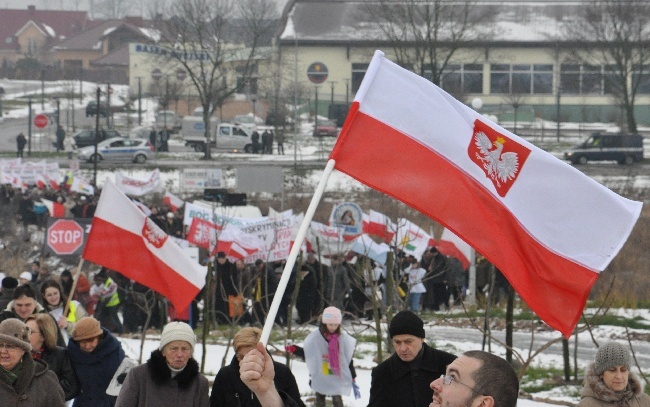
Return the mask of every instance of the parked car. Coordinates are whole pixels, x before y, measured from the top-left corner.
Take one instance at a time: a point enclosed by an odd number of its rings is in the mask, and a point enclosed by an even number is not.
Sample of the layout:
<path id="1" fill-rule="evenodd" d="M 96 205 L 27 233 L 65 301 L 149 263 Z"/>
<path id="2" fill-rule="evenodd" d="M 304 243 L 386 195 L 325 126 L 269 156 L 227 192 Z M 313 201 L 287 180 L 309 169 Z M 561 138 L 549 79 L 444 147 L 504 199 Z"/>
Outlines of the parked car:
<path id="1" fill-rule="evenodd" d="M 103 117 L 107 117 L 109 114 L 109 109 L 107 105 L 103 102 L 99 102 L 99 109 L 96 101 L 90 101 L 86 106 L 86 117 L 96 116 L 94 115 L 98 114 Z"/>
<path id="2" fill-rule="evenodd" d="M 315 128 L 313 133 L 314 137 L 320 137 L 324 136 L 337 137 L 339 132 L 335 121 L 331 120 L 319 120 Z"/>
<path id="3" fill-rule="evenodd" d="M 101 142 L 97 146 L 98 161 L 106 160 L 109 161 L 125 161 L 139 163 L 144 163 L 154 156 L 154 149 L 149 140 L 143 139 L 127 139 L 120 137 L 114 137 Z M 88 146 L 77 150 L 78 159 L 90 162 L 94 162 L 95 146 Z"/>
<path id="4" fill-rule="evenodd" d="M 614 134 L 594 133 L 585 141 L 564 152 L 564 158 L 574 164 L 584 164 L 590 161 L 616 161 L 620 164 L 634 164 L 632 163 L 643 161 L 644 157 L 643 153 L 643 137 L 639 135 Z"/>
<path id="5" fill-rule="evenodd" d="M 95 130 L 83 130 L 73 136 L 77 147 L 80 148 L 87 146 L 94 146 L 95 142 Z M 112 129 L 101 129 L 98 138 L 98 142 L 100 142 L 110 138 L 117 137 L 122 137 L 120 133 L 116 130 Z"/>

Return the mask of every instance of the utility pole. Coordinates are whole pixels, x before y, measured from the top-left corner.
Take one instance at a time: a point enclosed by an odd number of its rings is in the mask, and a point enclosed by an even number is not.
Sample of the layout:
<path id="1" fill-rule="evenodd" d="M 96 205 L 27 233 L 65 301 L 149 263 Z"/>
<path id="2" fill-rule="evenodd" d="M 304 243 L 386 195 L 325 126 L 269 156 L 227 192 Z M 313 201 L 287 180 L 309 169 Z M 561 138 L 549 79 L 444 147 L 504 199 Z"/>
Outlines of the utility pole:
<path id="1" fill-rule="evenodd" d="M 32 101 L 30 97 L 28 100 L 28 157 L 31 157 L 31 148 L 32 128 Z"/>
<path id="2" fill-rule="evenodd" d="M 141 88 L 141 81 L 142 77 L 137 77 L 138 83 L 138 125 L 141 125 L 142 121 L 142 104 L 141 95 L 142 97 Z"/>
<path id="3" fill-rule="evenodd" d="M 41 109 L 42 113 L 45 109 L 44 106 L 44 99 L 45 101 L 44 92 L 45 85 L 44 87 L 45 70 L 43 67 L 41 70 Z"/>
<path id="4" fill-rule="evenodd" d="M 98 109 L 95 118 L 94 148 L 93 167 L 93 186 L 97 187 L 97 177 L 98 155 L 98 145 L 97 147 L 98 142 L 100 127 L 99 111 L 101 91 L 99 85 L 96 90 L 96 101 Z"/>
<path id="5" fill-rule="evenodd" d="M 106 100 L 107 111 L 106 120 L 106 125 L 107 129 L 110 128 L 111 107 L 110 100 L 111 89 L 110 82 L 107 83 Z M 99 109 L 99 101 L 98 103 L 98 111 Z"/>

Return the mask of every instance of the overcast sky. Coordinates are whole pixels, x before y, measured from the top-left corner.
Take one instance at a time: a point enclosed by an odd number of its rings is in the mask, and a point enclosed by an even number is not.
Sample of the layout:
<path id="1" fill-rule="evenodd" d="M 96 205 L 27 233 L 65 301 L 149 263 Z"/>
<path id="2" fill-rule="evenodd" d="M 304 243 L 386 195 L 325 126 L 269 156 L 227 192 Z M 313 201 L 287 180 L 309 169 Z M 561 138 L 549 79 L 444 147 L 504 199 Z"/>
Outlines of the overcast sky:
<path id="1" fill-rule="evenodd" d="M 109 0 L 0 0 L 0 8 L 15 9 L 26 9 L 29 5 L 33 5 L 38 9 L 69 10 L 83 10 L 90 11 L 93 1 L 96 6 Z M 162 4 L 173 0 L 111 0 L 121 4 L 133 4 L 129 15 L 149 17 L 148 15 L 152 5 L 157 4 Z M 278 11 L 280 14 L 288 0 L 274 0 L 278 5 Z M 95 18 L 105 18 L 105 16 L 95 15 Z"/>

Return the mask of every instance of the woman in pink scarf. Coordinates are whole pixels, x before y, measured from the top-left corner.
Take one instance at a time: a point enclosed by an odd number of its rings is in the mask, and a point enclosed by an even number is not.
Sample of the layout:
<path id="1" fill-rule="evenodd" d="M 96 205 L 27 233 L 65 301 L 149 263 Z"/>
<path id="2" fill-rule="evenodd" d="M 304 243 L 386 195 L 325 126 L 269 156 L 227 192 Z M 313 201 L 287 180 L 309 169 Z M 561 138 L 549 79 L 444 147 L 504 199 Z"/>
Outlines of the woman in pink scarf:
<path id="1" fill-rule="evenodd" d="M 308 335 L 304 342 L 304 356 L 311 378 L 310 385 L 316 393 L 316 407 L 324 407 L 326 395 L 332 397 L 334 407 L 343 407 L 342 396 L 349 396 L 356 376 L 352 362 L 356 339 L 341 330 L 342 315 L 340 310 L 335 307 L 329 307 L 324 310 L 318 331 L 314 331 Z"/>

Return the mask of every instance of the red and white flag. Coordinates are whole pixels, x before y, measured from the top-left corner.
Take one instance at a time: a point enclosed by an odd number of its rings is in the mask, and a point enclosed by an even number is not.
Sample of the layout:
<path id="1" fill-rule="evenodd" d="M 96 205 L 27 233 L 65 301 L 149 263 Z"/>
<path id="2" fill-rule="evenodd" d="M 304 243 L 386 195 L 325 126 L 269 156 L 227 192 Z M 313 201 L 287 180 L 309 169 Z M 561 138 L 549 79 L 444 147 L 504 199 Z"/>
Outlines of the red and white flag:
<path id="1" fill-rule="evenodd" d="M 176 196 L 168 191 L 166 191 L 163 200 L 163 202 L 171 208 L 173 212 L 177 212 L 179 208 L 183 206 L 185 202 L 180 198 Z"/>
<path id="2" fill-rule="evenodd" d="M 470 259 L 473 259 L 473 250 L 470 245 L 469 245 L 448 229 L 445 228 L 440 239 L 440 240 L 431 239 L 430 246 L 436 247 L 442 255 L 454 257 L 460 261 L 464 270 L 467 270 L 470 264 Z"/>
<path id="3" fill-rule="evenodd" d="M 592 285 L 623 246 L 640 214 L 642 204 L 619 196 L 565 163 L 481 116 L 427 80 L 408 71 L 389 61 L 378 51 L 371 62 L 330 158 L 335 161 L 335 168 L 378 190 L 397 198 L 441 223 L 471 245 L 502 271 L 519 294 L 543 320 L 566 336 L 570 335 L 580 317 Z"/>
<path id="4" fill-rule="evenodd" d="M 374 235 L 379 237 L 386 242 L 390 242 L 393 239 L 395 227 L 391 219 L 387 216 L 371 209 L 368 214 L 364 214 L 363 221 L 363 234 Z"/>
<path id="5" fill-rule="evenodd" d="M 184 310 L 205 284 L 206 270 L 190 257 L 175 243 L 122 192 L 111 182 L 107 180 L 98 203 L 83 255 L 84 259 L 119 272 L 129 278 L 156 291 L 167 298 L 177 310 Z"/>
<path id="6" fill-rule="evenodd" d="M 57 218 L 63 218 L 65 215 L 65 209 L 64 205 L 57 202 L 45 199 L 41 199 L 41 201 L 45 206 L 48 210 L 50 217 Z"/>
<path id="7" fill-rule="evenodd" d="M 199 247 L 211 250 L 216 246 L 217 231 L 221 228 L 220 227 L 209 221 L 197 217 L 193 218 L 186 237 L 187 241 Z"/>
<path id="8" fill-rule="evenodd" d="M 219 252 L 224 252 L 228 256 L 240 259 L 244 259 L 249 256 L 259 251 L 265 244 L 255 235 L 247 233 L 235 226 L 228 224 L 218 233 L 217 240 L 217 246 L 212 250 L 211 256 Z"/>

